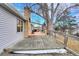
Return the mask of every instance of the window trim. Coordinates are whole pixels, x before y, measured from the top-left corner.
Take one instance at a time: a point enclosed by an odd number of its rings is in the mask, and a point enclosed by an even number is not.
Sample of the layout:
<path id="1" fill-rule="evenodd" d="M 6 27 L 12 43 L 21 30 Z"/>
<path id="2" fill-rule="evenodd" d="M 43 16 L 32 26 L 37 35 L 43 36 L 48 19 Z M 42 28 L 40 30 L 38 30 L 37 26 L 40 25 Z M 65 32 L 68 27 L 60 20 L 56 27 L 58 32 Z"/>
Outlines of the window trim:
<path id="1" fill-rule="evenodd" d="M 17 18 L 17 28 L 17 32 L 24 32 L 24 24 L 23 26 L 24 22 L 24 21 L 19 18 Z M 20 27 L 18 27 L 19 25 Z M 18 29 L 19 28 L 19 31 Z"/>

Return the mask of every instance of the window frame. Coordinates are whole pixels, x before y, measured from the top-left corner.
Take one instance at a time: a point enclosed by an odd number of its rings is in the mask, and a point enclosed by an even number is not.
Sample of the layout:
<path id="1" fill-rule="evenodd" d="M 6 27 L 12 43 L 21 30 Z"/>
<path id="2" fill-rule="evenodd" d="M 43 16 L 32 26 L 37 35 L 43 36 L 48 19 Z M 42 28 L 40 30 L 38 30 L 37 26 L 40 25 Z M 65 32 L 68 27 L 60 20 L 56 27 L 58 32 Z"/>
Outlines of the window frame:
<path id="1" fill-rule="evenodd" d="M 23 32 L 24 30 L 24 21 L 22 19 L 18 18 L 17 19 L 17 32 Z"/>

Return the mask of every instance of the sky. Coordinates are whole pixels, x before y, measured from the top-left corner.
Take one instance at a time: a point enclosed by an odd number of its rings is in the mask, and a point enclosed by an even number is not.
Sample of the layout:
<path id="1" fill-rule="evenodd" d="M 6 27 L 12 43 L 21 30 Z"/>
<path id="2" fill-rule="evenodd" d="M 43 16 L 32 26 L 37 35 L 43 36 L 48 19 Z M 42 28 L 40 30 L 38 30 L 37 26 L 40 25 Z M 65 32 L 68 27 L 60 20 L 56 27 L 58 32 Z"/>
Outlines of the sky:
<path id="1" fill-rule="evenodd" d="M 24 15 L 24 7 L 27 6 L 32 6 L 34 4 L 32 3 L 29 4 L 25 3 L 15 3 L 11 4 L 23 15 Z M 38 23 L 43 24 L 45 21 L 46 20 L 41 17 L 33 13 L 32 12 L 30 17 L 32 22 L 40 22 Z M 77 22 L 79 22 L 79 8 L 72 8 L 71 10 L 70 8 L 71 14 L 69 15 L 73 16 L 77 16 L 76 17 Z M 39 7 L 40 6 L 36 5 L 31 8 L 34 10 L 35 10 L 39 8 Z M 40 26 L 36 24 L 35 24 L 35 26 Z M 69 4 L 68 3 L 68 5 L 69 5 Z"/>
<path id="2" fill-rule="evenodd" d="M 71 14 L 69 15 L 74 16 L 76 16 L 75 20 L 77 21 L 75 22 L 79 22 L 79 8 L 74 8 L 72 9 L 71 10 Z"/>

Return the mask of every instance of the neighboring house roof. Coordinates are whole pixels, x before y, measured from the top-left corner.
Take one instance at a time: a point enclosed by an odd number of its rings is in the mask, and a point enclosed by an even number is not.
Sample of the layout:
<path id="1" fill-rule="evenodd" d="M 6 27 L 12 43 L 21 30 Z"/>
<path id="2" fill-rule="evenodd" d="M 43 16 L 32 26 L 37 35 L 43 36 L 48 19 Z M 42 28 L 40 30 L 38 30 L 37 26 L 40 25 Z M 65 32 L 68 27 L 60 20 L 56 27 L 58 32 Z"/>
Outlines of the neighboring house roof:
<path id="1" fill-rule="evenodd" d="M 5 7 L 5 11 L 6 10 L 18 17 L 25 21 L 26 20 L 25 17 L 20 14 L 14 7 L 7 3 L 6 4 L 4 3 L 0 3 L 0 7 L 1 5 L 4 9 Z"/>

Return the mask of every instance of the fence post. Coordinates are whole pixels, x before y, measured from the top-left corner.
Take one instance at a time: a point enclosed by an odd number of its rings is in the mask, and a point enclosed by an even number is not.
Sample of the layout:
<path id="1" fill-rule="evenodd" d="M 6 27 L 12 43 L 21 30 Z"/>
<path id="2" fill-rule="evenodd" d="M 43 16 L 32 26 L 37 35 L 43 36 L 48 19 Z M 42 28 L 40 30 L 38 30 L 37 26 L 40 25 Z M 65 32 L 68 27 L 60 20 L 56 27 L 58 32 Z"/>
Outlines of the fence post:
<path id="1" fill-rule="evenodd" d="M 65 31 L 64 36 L 64 48 L 68 47 L 67 46 L 68 38 L 67 31 Z"/>

